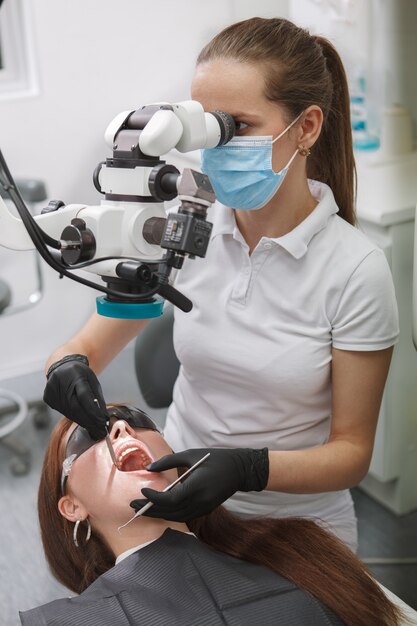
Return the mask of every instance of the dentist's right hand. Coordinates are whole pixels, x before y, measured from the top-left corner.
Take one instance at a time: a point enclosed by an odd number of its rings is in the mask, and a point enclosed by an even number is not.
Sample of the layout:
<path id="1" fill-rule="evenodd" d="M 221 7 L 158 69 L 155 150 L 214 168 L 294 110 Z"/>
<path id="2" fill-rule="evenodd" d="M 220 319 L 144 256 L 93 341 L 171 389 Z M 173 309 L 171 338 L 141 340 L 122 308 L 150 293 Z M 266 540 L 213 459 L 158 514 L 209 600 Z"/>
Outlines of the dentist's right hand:
<path id="1" fill-rule="evenodd" d="M 74 354 L 66 356 L 51 365 L 47 373 L 47 381 L 43 398 L 48 405 L 79 425 L 87 429 L 93 439 L 99 440 L 105 437 L 107 433 L 106 423 L 108 419 L 105 402 L 100 384 L 85 355 Z"/>

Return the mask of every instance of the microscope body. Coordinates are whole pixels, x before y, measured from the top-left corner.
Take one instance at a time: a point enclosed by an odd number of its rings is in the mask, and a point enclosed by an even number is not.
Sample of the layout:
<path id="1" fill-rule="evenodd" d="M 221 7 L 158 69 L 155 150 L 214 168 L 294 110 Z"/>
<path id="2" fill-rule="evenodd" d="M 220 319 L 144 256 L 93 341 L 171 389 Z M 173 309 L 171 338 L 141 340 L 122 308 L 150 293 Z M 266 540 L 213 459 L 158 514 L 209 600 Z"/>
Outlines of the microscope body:
<path id="1" fill-rule="evenodd" d="M 105 197 L 98 206 L 66 205 L 60 201 L 52 201 L 35 220 L 44 233 L 59 241 L 60 263 L 71 269 L 82 269 L 100 276 L 107 286 L 107 297 L 100 299 L 99 313 L 106 315 L 120 317 L 142 317 L 140 303 L 150 304 L 158 293 L 184 310 L 190 310 L 192 304 L 169 284 L 169 276 L 172 268 L 181 269 L 185 257 L 205 256 L 211 232 L 211 224 L 206 220 L 207 210 L 216 198 L 207 175 L 186 168 L 182 174 L 173 166 L 159 158 L 174 148 L 182 152 L 220 145 L 230 140 L 236 131 L 233 118 L 225 112 L 205 112 L 199 102 L 187 101 L 176 104 L 165 103 L 146 105 L 134 111 L 125 111 L 114 118 L 105 132 L 105 140 L 112 149 L 113 155 L 97 166 L 93 176 L 94 186 Z M 21 220 L 13 216 L 0 197 L 0 245 L 17 250 L 26 250 L 36 247 Z M 164 203 L 177 197 L 180 204 L 177 212 L 167 214 Z M 159 302 L 159 314 L 162 310 Z"/>

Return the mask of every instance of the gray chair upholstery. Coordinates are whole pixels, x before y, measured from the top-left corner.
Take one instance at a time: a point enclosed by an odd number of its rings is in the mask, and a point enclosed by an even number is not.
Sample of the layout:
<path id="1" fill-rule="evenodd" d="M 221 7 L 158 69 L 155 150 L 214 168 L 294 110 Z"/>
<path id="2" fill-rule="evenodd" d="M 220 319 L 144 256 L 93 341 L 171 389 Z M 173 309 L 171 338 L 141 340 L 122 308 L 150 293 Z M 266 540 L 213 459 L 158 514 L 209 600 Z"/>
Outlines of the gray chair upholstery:
<path id="1" fill-rule="evenodd" d="M 46 189 L 45 185 L 43 181 L 36 179 L 32 179 L 23 178 L 19 179 L 16 179 L 16 184 L 24 200 L 28 203 L 43 202 L 47 197 Z M 8 195 L 0 185 L 0 196 L 5 199 L 7 199 Z"/>
<path id="2" fill-rule="evenodd" d="M 2 280 L 0 278 L 0 316 L 6 308 L 10 305 L 11 301 L 11 290 L 8 284 Z"/>
<path id="3" fill-rule="evenodd" d="M 162 316 L 152 320 L 138 336 L 135 345 L 135 369 L 140 390 L 147 404 L 152 408 L 166 408 L 171 403 L 173 387 L 178 374 L 179 362 L 176 356 L 173 345 L 173 325 L 174 315 L 172 306 L 166 306 Z"/>

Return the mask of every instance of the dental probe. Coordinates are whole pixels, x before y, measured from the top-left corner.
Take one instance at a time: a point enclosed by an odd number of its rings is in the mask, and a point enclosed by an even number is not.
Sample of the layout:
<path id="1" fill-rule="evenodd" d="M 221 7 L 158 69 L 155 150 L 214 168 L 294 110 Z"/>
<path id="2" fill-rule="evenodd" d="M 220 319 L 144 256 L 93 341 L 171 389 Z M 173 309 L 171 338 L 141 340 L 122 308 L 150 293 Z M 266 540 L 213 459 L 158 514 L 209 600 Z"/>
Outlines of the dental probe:
<path id="1" fill-rule="evenodd" d="M 117 470 L 118 466 L 116 457 L 113 446 L 111 442 L 110 436 L 108 432 L 105 438 L 105 440 L 113 463 Z M 100 409 L 100 405 L 98 399 L 94 399 L 94 402 L 97 403 L 97 404 Z M 107 430 L 108 428 L 110 423 L 109 419 L 106 423 Z"/>
<path id="2" fill-rule="evenodd" d="M 108 449 L 114 465 L 118 470 L 118 466 L 116 456 L 110 438 L 109 434 L 108 432 L 105 438 Z M 109 422 L 108 421 L 106 424 L 107 428 L 109 424 Z"/>
<path id="3" fill-rule="evenodd" d="M 164 489 L 163 489 L 162 493 L 169 491 L 177 484 L 190 474 L 195 469 L 211 455 L 208 453 L 198 461 Z M 126 526 L 136 518 L 142 515 L 153 506 L 154 502 L 149 502 L 140 509 L 140 510 L 136 512 L 134 516 L 130 519 L 122 526 L 118 527 L 118 531 L 119 531 Z"/>

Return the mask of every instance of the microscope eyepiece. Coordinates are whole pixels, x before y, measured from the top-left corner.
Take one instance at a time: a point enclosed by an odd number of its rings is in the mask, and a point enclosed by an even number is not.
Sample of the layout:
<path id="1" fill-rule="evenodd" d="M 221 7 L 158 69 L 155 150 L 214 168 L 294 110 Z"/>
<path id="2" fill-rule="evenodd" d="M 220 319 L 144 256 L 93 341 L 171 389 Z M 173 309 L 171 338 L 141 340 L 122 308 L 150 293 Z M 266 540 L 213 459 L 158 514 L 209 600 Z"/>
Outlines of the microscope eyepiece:
<path id="1" fill-rule="evenodd" d="M 205 120 L 206 134 L 205 140 L 196 147 L 201 148 L 211 148 L 223 145 L 232 139 L 236 132 L 236 125 L 234 119 L 230 114 L 223 111 L 213 111 L 204 113 Z"/>
<path id="2" fill-rule="evenodd" d="M 236 125 L 234 119 L 230 114 L 223 111 L 214 111 L 209 113 L 214 116 L 219 124 L 220 132 L 220 139 L 217 145 L 223 145 L 231 140 L 234 136 L 236 132 Z"/>

